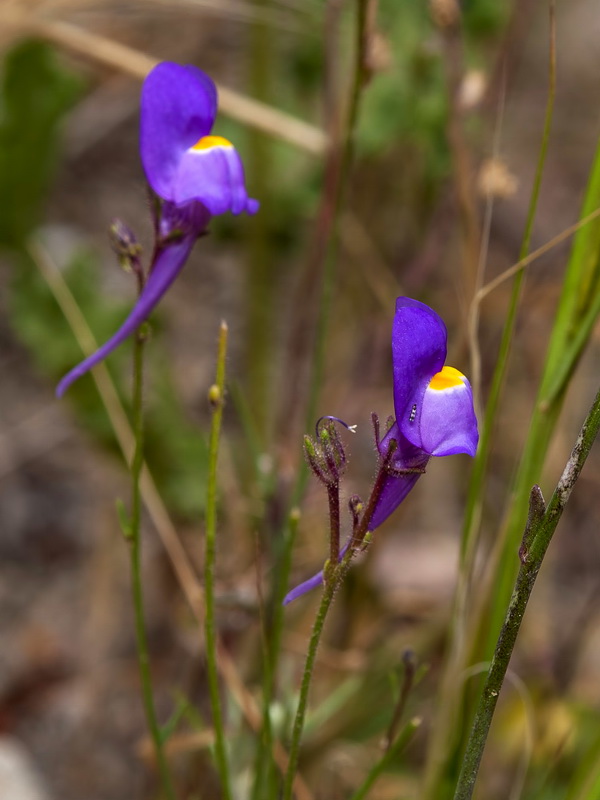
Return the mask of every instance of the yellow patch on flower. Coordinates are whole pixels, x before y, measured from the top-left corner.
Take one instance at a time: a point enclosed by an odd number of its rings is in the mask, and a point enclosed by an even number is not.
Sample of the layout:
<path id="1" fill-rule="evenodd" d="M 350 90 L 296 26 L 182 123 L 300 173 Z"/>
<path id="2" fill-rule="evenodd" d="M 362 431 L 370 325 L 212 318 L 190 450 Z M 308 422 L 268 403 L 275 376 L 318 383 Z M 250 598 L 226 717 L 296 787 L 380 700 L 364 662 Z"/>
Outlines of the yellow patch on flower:
<path id="1" fill-rule="evenodd" d="M 232 143 L 223 137 L 213 135 L 209 135 L 201 138 L 197 143 L 193 145 L 192 150 L 205 150 L 217 147 L 232 147 Z"/>
<path id="2" fill-rule="evenodd" d="M 452 367 L 444 366 L 440 372 L 433 376 L 429 384 L 428 388 L 438 391 L 442 391 L 463 385 L 463 381 L 464 375 L 458 370 Z"/>

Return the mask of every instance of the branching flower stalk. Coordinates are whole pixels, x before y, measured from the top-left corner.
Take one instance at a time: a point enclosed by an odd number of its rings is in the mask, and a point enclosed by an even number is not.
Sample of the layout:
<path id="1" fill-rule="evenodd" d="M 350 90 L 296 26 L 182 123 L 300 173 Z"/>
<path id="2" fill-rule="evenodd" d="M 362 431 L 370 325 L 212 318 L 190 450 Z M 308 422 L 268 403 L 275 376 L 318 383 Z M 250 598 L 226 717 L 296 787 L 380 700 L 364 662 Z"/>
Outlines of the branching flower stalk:
<path id="1" fill-rule="evenodd" d="M 482 756 L 496 705 L 529 599 L 548 547 L 564 509 L 600 429 L 600 395 L 599 391 L 583 425 L 574 448 L 549 503 L 546 508 L 539 486 L 535 485 L 530 493 L 529 514 L 519 554 L 521 564 L 510 602 L 478 705 L 472 730 L 467 745 L 461 771 L 454 795 L 454 800 L 468 800 L 472 797 Z"/>
<path id="2" fill-rule="evenodd" d="M 292 796 L 294 777 L 297 769 L 301 740 L 304 727 L 309 692 L 318 648 L 326 619 L 336 592 L 348 571 L 353 557 L 361 548 L 369 529 L 370 522 L 389 477 L 389 471 L 396 449 L 395 443 L 391 442 L 386 455 L 381 461 L 377 475 L 369 500 L 358 525 L 353 532 L 350 544 L 340 562 L 334 565 L 328 562 L 323 593 L 310 638 L 306 660 L 303 672 L 297 710 L 293 728 L 288 767 L 285 778 L 283 800 L 291 800 Z"/>

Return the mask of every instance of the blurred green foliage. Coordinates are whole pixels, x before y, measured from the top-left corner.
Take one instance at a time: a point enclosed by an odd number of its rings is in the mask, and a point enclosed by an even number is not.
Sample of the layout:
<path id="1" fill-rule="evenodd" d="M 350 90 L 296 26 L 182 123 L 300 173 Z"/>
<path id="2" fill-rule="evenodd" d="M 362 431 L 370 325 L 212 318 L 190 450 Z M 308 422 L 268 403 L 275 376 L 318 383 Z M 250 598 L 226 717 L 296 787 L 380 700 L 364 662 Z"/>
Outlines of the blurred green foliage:
<path id="1" fill-rule="evenodd" d="M 375 75 L 363 95 L 357 138 L 359 153 L 365 155 L 379 154 L 394 146 L 415 144 L 423 151 L 424 161 L 433 174 L 440 174 L 448 169 L 448 153 L 444 135 L 447 107 L 440 53 L 426 3 L 405 3 L 403 13 L 398 15 L 394 2 L 383 2 L 380 11 L 380 25 L 389 51 L 390 67 Z"/>

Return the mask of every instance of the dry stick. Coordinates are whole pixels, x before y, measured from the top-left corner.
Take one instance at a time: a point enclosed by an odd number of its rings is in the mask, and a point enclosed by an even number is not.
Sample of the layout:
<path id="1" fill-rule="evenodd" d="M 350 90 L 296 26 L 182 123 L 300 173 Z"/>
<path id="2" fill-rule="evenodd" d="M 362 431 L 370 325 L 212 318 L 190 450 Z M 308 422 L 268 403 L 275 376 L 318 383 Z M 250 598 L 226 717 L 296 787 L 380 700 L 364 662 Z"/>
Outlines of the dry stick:
<path id="1" fill-rule="evenodd" d="M 84 56 L 116 68 L 143 80 L 159 60 L 127 46 L 65 22 L 39 19 L 21 13 L 8 11 L 2 15 L 2 20 L 21 29 L 26 33 L 40 36 Z M 258 129 L 316 155 L 324 154 L 327 144 L 327 135 L 314 126 L 261 102 L 252 99 L 217 84 L 220 110 L 226 115 L 239 122 Z"/>
<path id="2" fill-rule="evenodd" d="M 185 11 L 195 10 L 212 12 L 213 15 L 220 16 L 226 19 L 248 23 L 268 25 L 275 29 L 276 33 L 287 32 L 299 34 L 306 33 L 310 18 L 307 13 L 311 13 L 309 7 L 296 8 L 290 7 L 288 3 L 280 3 L 281 9 L 277 8 L 275 3 L 273 8 L 267 8 L 263 9 L 245 0 L 146 0 L 160 7 L 176 8 L 178 6 Z M 307 15 L 304 23 L 299 13 L 303 10 Z"/>
<path id="3" fill-rule="evenodd" d="M 495 708 L 530 596 L 545 555 L 560 518 L 600 429 L 600 392 L 599 390 L 593 404 L 584 422 L 573 450 L 549 503 L 546 508 L 540 489 L 537 485 L 532 488 L 530 497 L 529 514 L 519 552 L 521 566 L 487 677 L 479 702 L 472 730 L 466 748 L 461 771 L 453 800 L 471 800 Z"/>
<path id="4" fill-rule="evenodd" d="M 510 278 L 571 236 L 581 228 L 600 216 L 600 207 L 577 222 L 567 228 L 543 245 L 538 248 L 506 270 L 489 282 L 478 291 L 473 302 L 478 304 L 489 294 L 504 282 Z"/>
<path id="5" fill-rule="evenodd" d="M 177 578 L 197 623 L 204 624 L 204 593 L 192 567 L 147 466 L 143 466 L 140 484 L 143 500 L 170 560 Z M 44 247 L 35 240 L 28 244 L 28 252 L 44 278 L 63 313 L 84 355 L 88 356 L 97 349 L 98 345 L 81 310 L 57 267 Z M 91 372 L 126 463 L 130 462 L 134 447 L 134 439 L 130 424 L 106 365 L 100 362 Z M 233 661 L 221 642 L 217 639 L 217 652 L 219 669 L 231 694 L 252 729 L 258 732 L 262 723 L 261 713 L 255 700 L 245 686 Z M 281 772 L 285 773 L 288 763 L 288 753 L 278 740 L 274 745 L 274 758 Z M 294 790 L 299 800 L 314 800 L 312 793 L 300 775 L 296 775 Z"/>

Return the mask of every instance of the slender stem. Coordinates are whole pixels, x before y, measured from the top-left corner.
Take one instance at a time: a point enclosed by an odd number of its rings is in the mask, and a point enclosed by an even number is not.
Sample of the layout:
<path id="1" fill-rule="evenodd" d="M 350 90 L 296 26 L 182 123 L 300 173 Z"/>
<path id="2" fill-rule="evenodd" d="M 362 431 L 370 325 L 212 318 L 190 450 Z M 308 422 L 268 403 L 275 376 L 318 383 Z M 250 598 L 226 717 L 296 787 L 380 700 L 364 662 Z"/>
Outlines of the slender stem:
<path id="1" fill-rule="evenodd" d="M 420 725 L 422 720 L 419 718 L 414 718 L 404 725 L 398 736 L 384 754 L 373 766 L 369 772 L 363 783 L 352 796 L 350 800 L 364 800 L 380 775 L 390 766 L 408 743 Z"/>
<path id="2" fill-rule="evenodd" d="M 389 750 L 396 736 L 398 728 L 404 712 L 408 698 L 412 689 L 416 672 L 417 663 L 413 652 L 407 649 L 403 656 L 404 673 L 402 685 L 399 697 L 388 730 L 384 739 L 384 746 L 386 750 Z"/>
<path id="3" fill-rule="evenodd" d="M 164 792 L 168 800 L 175 800 L 176 796 L 168 763 L 164 751 L 162 739 L 154 705 L 148 645 L 144 615 L 143 590 L 141 572 L 141 494 L 140 481 L 144 458 L 143 382 L 143 367 L 145 336 L 145 325 L 141 325 L 134 338 L 134 376 L 132 405 L 133 409 L 133 429 L 135 440 L 135 449 L 130 468 L 132 484 L 131 514 L 127 534 L 130 550 L 130 562 L 138 660 L 143 702 L 148 727 L 154 747 L 156 759 Z"/>
<path id="4" fill-rule="evenodd" d="M 338 482 L 327 485 L 327 490 L 329 506 L 330 530 L 330 566 L 334 566 L 338 563 L 340 548 L 340 487 Z"/>
<path id="5" fill-rule="evenodd" d="M 205 588 L 205 635 L 207 668 L 215 741 L 215 757 L 220 777 L 223 800 L 231 800 L 232 795 L 231 791 L 225 734 L 219 689 L 217 657 L 217 640 L 215 618 L 214 577 L 216 549 L 217 489 L 217 467 L 221 426 L 224 400 L 225 364 L 228 329 L 226 323 L 222 321 L 219 336 L 216 376 L 216 382 L 209 391 L 209 399 L 213 408 L 209 447 L 209 458 L 207 492 L 204 572 Z"/>
<path id="6" fill-rule="evenodd" d="M 583 425 L 573 450 L 548 506 L 544 508 L 541 492 L 537 486 L 533 487 L 530 498 L 530 512 L 520 551 L 521 565 L 506 616 L 478 705 L 472 730 L 467 745 L 461 771 L 455 791 L 454 800 L 468 800 L 472 797 L 481 760 L 495 708 L 529 598 L 546 552 L 572 490 L 578 478 L 600 428 L 600 395 L 599 391 Z"/>
<path id="7" fill-rule="evenodd" d="M 324 589 L 320 605 L 314 622 L 309 644 L 307 656 L 303 673 L 297 710 L 295 718 L 289 755 L 289 760 L 284 785 L 283 800 L 292 800 L 293 783 L 298 763 L 300 746 L 304 725 L 310 686 L 318 647 L 326 618 L 337 588 L 339 581 L 335 579 L 326 583 Z M 340 573 L 336 569 L 334 574 L 337 579 Z"/>

